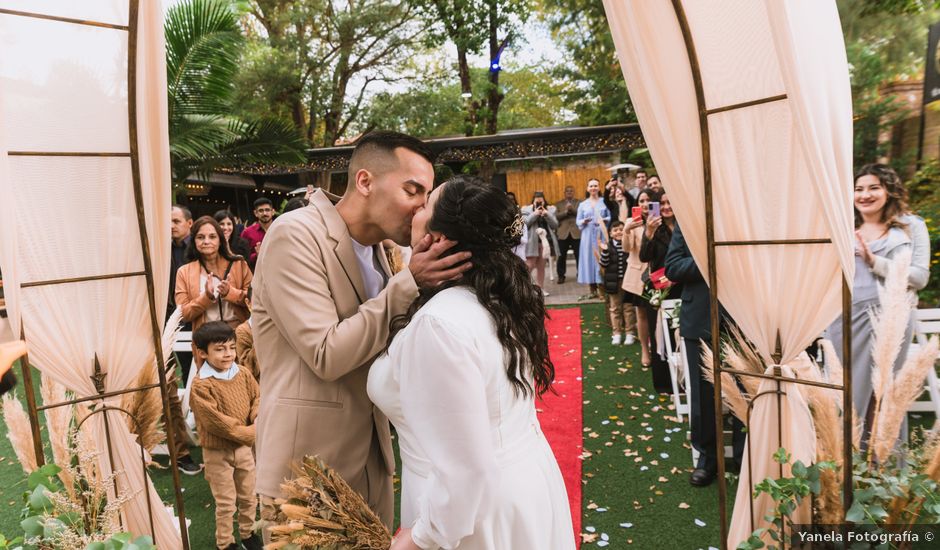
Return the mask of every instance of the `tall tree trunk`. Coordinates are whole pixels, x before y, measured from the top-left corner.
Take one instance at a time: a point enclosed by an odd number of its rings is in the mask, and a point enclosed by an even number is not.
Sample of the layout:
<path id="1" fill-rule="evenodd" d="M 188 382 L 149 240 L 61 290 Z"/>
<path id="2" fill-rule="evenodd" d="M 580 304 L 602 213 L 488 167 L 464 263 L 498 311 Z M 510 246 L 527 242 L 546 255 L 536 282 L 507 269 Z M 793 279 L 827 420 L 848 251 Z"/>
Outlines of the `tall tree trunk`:
<path id="1" fill-rule="evenodd" d="M 477 127 L 478 119 L 479 102 L 472 98 L 472 84 L 468 59 L 468 55 L 466 49 L 458 48 L 458 70 L 461 88 L 461 92 L 466 99 L 464 99 L 466 112 L 465 119 L 465 135 L 470 136 L 474 135 Z"/>
<path id="2" fill-rule="evenodd" d="M 333 87 L 329 109 L 324 118 L 324 146 L 331 147 L 340 136 L 339 135 L 345 98 L 349 80 L 348 68 L 351 51 L 351 43 L 344 39 L 342 44 L 338 61 L 334 70 Z"/>
<path id="3" fill-rule="evenodd" d="M 485 123 L 486 134 L 495 134 L 498 130 L 498 112 L 503 96 L 500 92 L 499 87 L 499 70 L 493 70 L 491 66 L 489 73 L 489 84 L 487 92 L 486 104 L 487 108 L 487 117 Z M 490 0 L 488 17 L 489 21 L 489 50 L 491 63 L 497 58 L 501 45 L 498 40 L 497 2 Z"/>
<path id="4" fill-rule="evenodd" d="M 500 92 L 499 85 L 499 71 L 490 67 L 487 91 L 485 103 L 486 107 L 484 125 L 486 134 L 496 134 L 498 130 L 498 112 L 503 96 Z M 489 0 L 488 21 L 490 63 L 494 62 L 499 54 L 500 44 L 498 40 L 498 24 L 497 1 Z M 480 177 L 487 181 L 491 181 L 495 171 L 495 162 L 492 158 L 481 162 Z"/>
<path id="5" fill-rule="evenodd" d="M 291 115 L 293 124 L 298 132 L 304 133 L 307 126 L 306 115 L 303 103 L 299 96 L 291 99 Z"/>

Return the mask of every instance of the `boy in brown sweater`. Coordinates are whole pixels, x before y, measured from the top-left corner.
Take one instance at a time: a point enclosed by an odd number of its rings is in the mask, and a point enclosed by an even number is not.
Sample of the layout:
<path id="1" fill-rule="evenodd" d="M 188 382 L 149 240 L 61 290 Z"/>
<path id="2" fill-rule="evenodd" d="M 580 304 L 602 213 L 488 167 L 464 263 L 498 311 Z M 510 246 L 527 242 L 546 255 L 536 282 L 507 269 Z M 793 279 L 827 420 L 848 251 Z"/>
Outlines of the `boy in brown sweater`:
<path id="1" fill-rule="evenodd" d="M 259 405 L 259 387 L 252 374 L 235 363 L 235 333 L 227 323 L 217 321 L 204 324 L 192 334 L 196 355 L 203 363 L 192 385 L 190 401 L 203 450 L 206 478 L 216 503 L 216 544 L 220 550 L 261 550 L 261 538 L 251 532 L 256 517 L 255 468 L 252 447 L 255 441 L 255 421 Z M 238 520 L 242 546 L 236 545 L 233 534 L 233 516 L 237 505 L 239 516 Z"/>

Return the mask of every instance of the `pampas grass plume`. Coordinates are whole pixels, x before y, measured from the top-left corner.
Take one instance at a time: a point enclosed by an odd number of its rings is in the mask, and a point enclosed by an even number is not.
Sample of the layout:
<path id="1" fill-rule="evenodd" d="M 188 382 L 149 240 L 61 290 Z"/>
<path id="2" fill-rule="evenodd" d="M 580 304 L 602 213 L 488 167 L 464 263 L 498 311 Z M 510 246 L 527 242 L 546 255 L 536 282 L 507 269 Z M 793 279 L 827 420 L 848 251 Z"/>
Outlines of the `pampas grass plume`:
<path id="1" fill-rule="evenodd" d="M 911 256 L 910 251 L 902 251 L 890 264 L 884 286 L 879 289 L 881 309 L 879 313 L 871 312 L 874 341 L 872 347 L 872 384 L 875 396 L 875 409 L 877 410 L 890 384 L 893 368 L 904 342 L 904 337 L 909 321 L 912 306 L 908 297 L 908 274 Z"/>
<path id="2" fill-rule="evenodd" d="M 897 441 L 899 431 L 910 405 L 923 391 L 925 379 L 929 370 L 932 369 L 940 351 L 940 343 L 935 335 L 919 351 L 916 356 L 907 360 L 895 378 L 889 382 L 876 418 L 877 429 L 873 435 L 873 447 L 876 457 L 880 460 L 886 460 Z"/>
<path id="3" fill-rule="evenodd" d="M 731 411 L 740 421 L 746 425 L 748 421 L 748 401 L 742 394 L 735 378 L 729 373 L 721 372 L 722 384 L 722 396 L 724 401 L 728 406 Z"/>
<path id="4" fill-rule="evenodd" d="M 18 460 L 26 473 L 28 474 L 38 469 L 37 459 L 34 452 L 31 428 L 28 416 L 22 405 L 12 392 L 2 397 L 3 416 L 8 430 L 7 436 L 11 443 Z"/>
<path id="5" fill-rule="evenodd" d="M 74 479 L 71 469 L 71 459 L 72 455 L 70 446 L 71 436 L 71 423 L 73 416 L 73 405 L 49 408 L 45 410 L 46 424 L 54 463 L 61 469 L 58 475 L 70 497 L 74 497 Z M 40 390 L 43 404 L 47 406 L 67 401 L 65 387 L 53 380 L 51 376 L 45 375 L 41 377 Z"/>
<path id="6" fill-rule="evenodd" d="M 749 400 L 742 394 L 740 388 L 736 382 L 737 378 L 728 372 L 722 372 L 722 398 L 724 402 L 735 416 L 743 423 L 747 424 L 748 416 L 748 404 Z M 709 347 L 703 344 L 701 354 L 703 363 L 702 374 L 707 381 L 714 384 L 713 357 Z M 732 354 L 737 358 L 737 351 L 731 347 L 725 347 L 727 360 Z"/>

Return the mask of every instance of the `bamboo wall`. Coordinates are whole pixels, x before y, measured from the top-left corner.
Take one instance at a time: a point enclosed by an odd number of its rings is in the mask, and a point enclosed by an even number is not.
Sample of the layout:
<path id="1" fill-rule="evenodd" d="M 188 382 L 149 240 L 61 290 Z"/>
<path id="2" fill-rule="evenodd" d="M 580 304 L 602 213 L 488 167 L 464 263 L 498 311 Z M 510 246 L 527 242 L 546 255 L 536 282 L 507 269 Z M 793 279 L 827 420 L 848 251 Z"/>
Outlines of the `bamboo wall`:
<path id="1" fill-rule="evenodd" d="M 575 186 L 575 198 L 581 199 L 585 197 L 587 181 L 592 178 L 598 179 L 602 187 L 609 179 L 610 175 L 605 166 L 573 167 L 565 169 L 525 171 L 507 171 L 507 191 L 514 192 L 521 207 L 530 204 L 534 191 L 544 191 L 548 203 L 554 203 L 562 199 L 564 195 L 564 186 L 569 185 Z"/>

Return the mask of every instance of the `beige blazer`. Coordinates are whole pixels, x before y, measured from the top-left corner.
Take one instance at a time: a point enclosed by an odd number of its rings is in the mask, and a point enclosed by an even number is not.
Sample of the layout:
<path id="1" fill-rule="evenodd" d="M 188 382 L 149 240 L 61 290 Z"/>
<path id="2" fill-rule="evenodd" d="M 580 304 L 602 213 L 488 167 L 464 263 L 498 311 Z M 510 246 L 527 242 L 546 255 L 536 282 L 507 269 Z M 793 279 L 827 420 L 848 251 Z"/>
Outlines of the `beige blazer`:
<path id="1" fill-rule="evenodd" d="M 407 267 L 392 277 L 383 253 L 378 256 L 389 281 L 377 297 L 366 301 L 365 287 L 348 229 L 327 194 L 320 189 L 311 196 L 310 205 L 278 217 L 270 227 L 261 247 L 253 284 L 252 325 L 256 355 L 261 373 L 261 402 L 257 425 L 256 492 L 269 497 L 281 496 L 280 483 L 293 475 L 291 467 L 306 455 L 318 455 L 369 500 L 369 490 L 383 485 L 365 475 L 369 454 L 381 452 L 389 476 L 395 472 L 388 419 L 369 401 L 366 388 L 369 365 L 386 344 L 390 319 L 404 312 L 419 293 L 413 277 Z M 373 438 L 378 440 L 380 451 L 372 448 Z"/>
<path id="2" fill-rule="evenodd" d="M 555 203 L 555 216 L 559 226 L 556 231 L 558 239 L 565 239 L 569 238 L 576 239 L 580 239 L 581 232 L 576 223 L 577 211 L 579 201 L 575 199 L 568 201 L 563 199 Z M 567 208 L 570 203 L 575 210 L 569 214 Z"/>
<path id="3" fill-rule="evenodd" d="M 644 288 L 644 283 L 642 280 L 642 275 L 647 269 L 647 263 L 641 262 L 639 253 L 645 228 L 643 225 L 628 232 L 625 232 L 623 242 L 624 251 L 629 253 L 627 266 L 622 285 L 622 289 L 638 296 L 642 296 Z"/>

